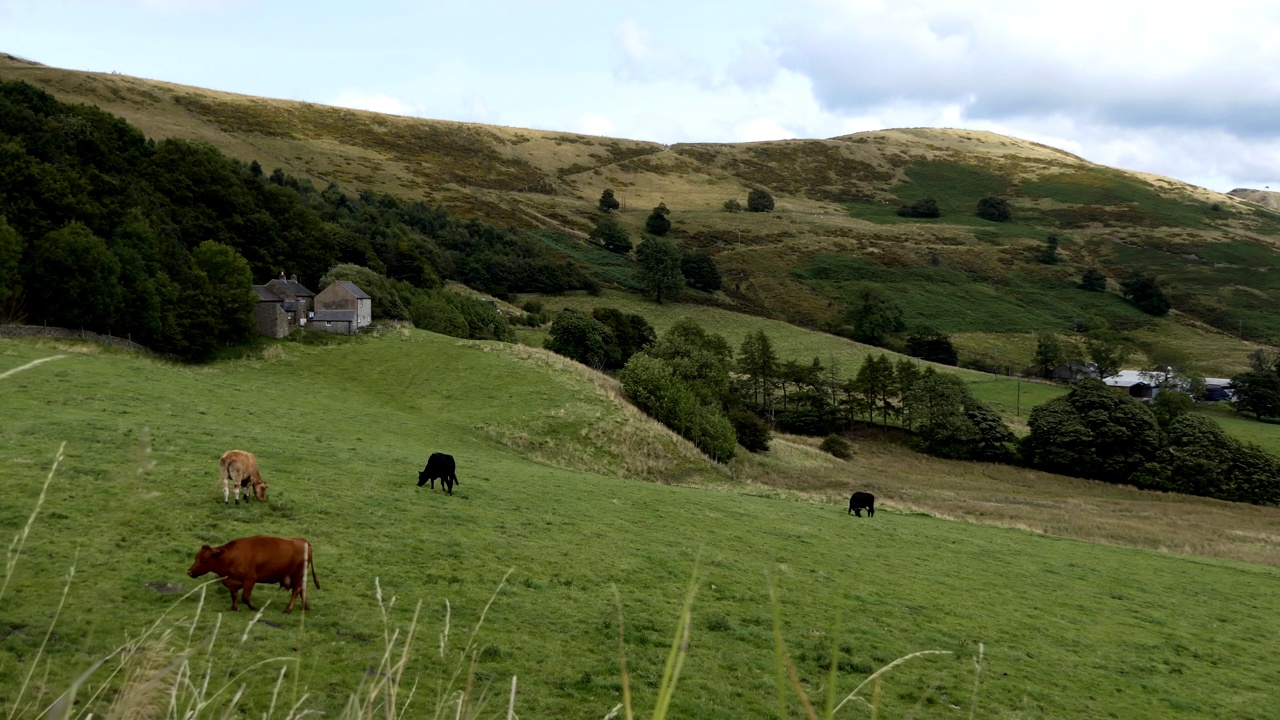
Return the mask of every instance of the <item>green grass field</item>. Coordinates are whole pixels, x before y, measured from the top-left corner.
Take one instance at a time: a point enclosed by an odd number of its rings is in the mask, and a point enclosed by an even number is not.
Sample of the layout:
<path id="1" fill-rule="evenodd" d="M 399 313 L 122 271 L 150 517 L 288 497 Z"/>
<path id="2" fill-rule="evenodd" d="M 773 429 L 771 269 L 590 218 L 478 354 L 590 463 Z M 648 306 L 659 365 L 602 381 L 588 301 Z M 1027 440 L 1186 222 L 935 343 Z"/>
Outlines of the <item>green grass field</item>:
<path id="1" fill-rule="evenodd" d="M 65 356 L 0 379 L 9 419 L 0 427 L 0 462 L 7 480 L 0 532 L 22 532 L 60 442 L 68 444 L 0 603 L 0 709 L 8 717 L 35 717 L 96 660 L 157 621 L 174 634 L 142 656 L 159 678 L 190 637 L 199 673 L 209 657 L 211 688 L 228 687 L 204 712 L 220 715 L 242 682 L 247 715 L 265 714 L 281 664 L 300 671 L 286 676 L 280 706 L 306 694 L 303 707 L 334 715 L 378 679 L 385 632 L 374 583 L 391 606 L 387 631 L 408 628 L 416 603 L 423 602 L 398 699 L 420 717 L 469 686 L 467 716 L 503 717 L 512 675 L 517 677 L 516 713 L 521 717 L 602 718 L 621 701 L 614 586 L 625 610 L 629 676 L 638 713 L 648 716 L 691 572 L 699 570 L 688 655 L 670 714 L 680 717 L 775 717 L 773 645 L 767 575 L 777 577 L 784 639 L 806 692 L 820 706 L 833 646 L 838 651 L 836 693 L 848 693 L 874 670 L 910 652 L 938 649 L 954 654 L 915 659 L 885 674 L 878 710 L 885 717 L 1270 718 L 1280 647 L 1270 628 L 1280 605 L 1280 571 L 1272 567 L 1122 548 L 884 510 L 872 520 L 847 517 L 843 509 L 741 485 L 616 404 L 606 389 L 567 365 L 529 351 L 405 331 L 340 346 L 281 345 L 257 358 L 189 368 L 52 342 L 0 341 L 0 373 L 55 354 Z M 255 599 L 271 602 L 255 625 L 253 612 L 229 613 L 226 591 L 213 584 L 200 612 L 185 571 L 198 547 L 258 533 L 308 537 L 323 590 L 312 590 L 312 612 L 283 616 L 284 593 L 260 586 Z M 268 504 L 223 507 L 216 479 L 216 457 L 234 446 L 255 451 L 271 491 Z M 414 487 L 416 472 L 432 450 L 456 455 L 461 483 L 452 497 Z M 85 713 L 104 714 L 108 703 L 145 690 L 122 674 Z M 722 490 L 637 482 L 636 455 L 653 457 L 643 471 Z M 76 570 L 49 641 L 39 656 L 71 566 Z M 79 696 L 86 699 L 111 675 L 109 665 L 92 675 Z M 469 684 L 459 652 L 472 641 L 476 668 Z M 973 655 L 986 649 L 975 704 Z M 506 571 L 513 570 L 476 632 L 478 620 Z M 857 702 L 840 716 L 869 714 Z"/>

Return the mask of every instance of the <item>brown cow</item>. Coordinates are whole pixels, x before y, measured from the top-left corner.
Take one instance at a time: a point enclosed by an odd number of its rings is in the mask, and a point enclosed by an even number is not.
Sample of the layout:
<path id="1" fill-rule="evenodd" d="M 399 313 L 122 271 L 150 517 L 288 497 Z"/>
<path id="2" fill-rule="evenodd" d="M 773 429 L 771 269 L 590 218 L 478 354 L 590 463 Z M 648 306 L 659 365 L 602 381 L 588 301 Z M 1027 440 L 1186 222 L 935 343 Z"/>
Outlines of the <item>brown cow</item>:
<path id="1" fill-rule="evenodd" d="M 310 610 L 304 579 L 308 568 L 316 589 L 320 588 L 314 569 L 311 544 L 303 538 L 284 538 L 269 536 L 255 536 L 235 540 L 215 548 L 203 544 L 188 572 L 190 577 L 197 578 L 210 572 L 217 574 L 231 593 L 232 611 L 239 611 L 237 594 L 243 587 L 242 600 L 251 610 L 258 610 L 251 602 L 251 594 L 255 585 L 261 583 L 279 583 L 280 587 L 290 589 L 292 593 L 284 612 L 289 614 L 301 593 L 304 609 Z"/>
<path id="2" fill-rule="evenodd" d="M 240 504 L 240 497 L 242 493 L 246 503 L 250 501 L 248 486 L 251 485 L 257 500 L 266 502 L 267 485 L 261 476 L 255 456 L 249 452 L 241 450 L 229 450 L 220 457 L 220 475 L 224 497 L 224 504 L 229 504 L 229 488 L 233 485 L 236 489 L 236 504 Z"/>

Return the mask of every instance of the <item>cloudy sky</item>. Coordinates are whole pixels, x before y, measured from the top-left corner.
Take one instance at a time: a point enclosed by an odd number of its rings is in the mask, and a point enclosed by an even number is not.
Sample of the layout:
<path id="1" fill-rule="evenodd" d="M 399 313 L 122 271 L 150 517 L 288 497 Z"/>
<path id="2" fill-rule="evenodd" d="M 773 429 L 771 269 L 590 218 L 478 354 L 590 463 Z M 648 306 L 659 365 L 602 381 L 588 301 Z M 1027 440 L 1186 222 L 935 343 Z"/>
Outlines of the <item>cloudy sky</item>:
<path id="1" fill-rule="evenodd" d="M 249 94 L 302 100 L 418 116 L 587 133 L 666 142 L 722 142 L 825 137 L 881 128 L 931 126 L 987 129 L 1045 143 L 1108 165 L 1159 173 L 1223 191 L 1236 187 L 1280 187 L 1280 3 L 1151 1 L 929 0 L 652 0 L 628 3 L 599 0 L 0 0 L 0 51 L 59 67 L 120 73 Z"/>

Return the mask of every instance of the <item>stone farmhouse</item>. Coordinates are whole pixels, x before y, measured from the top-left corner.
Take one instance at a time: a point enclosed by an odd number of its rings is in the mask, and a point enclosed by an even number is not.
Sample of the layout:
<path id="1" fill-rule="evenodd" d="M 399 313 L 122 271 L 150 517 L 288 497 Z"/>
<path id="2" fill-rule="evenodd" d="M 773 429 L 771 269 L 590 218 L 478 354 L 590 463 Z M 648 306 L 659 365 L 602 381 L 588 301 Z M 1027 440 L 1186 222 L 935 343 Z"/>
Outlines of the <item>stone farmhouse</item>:
<path id="1" fill-rule="evenodd" d="M 316 294 L 298 282 L 296 274 L 286 279 L 282 273 L 280 278 L 274 279 L 263 285 L 254 285 L 253 289 L 258 301 L 254 312 L 256 331 L 261 334 L 276 338 L 284 337 L 293 331 L 306 325 Z"/>
<path id="2" fill-rule="evenodd" d="M 253 289 L 258 300 L 254 313 L 257 333 L 280 339 L 297 329 L 304 327 L 317 331 L 352 335 L 371 323 L 372 298 L 352 282 L 344 281 L 333 283 L 317 295 L 298 282 L 296 275 L 286 278 L 282 276 L 263 285 L 254 285 Z"/>
<path id="3" fill-rule="evenodd" d="M 368 326 L 371 322 L 372 301 L 370 296 L 353 283 L 346 281 L 338 281 L 321 291 L 315 298 L 315 310 L 312 319 L 311 329 L 334 333 L 355 335 L 360 328 Z"/>

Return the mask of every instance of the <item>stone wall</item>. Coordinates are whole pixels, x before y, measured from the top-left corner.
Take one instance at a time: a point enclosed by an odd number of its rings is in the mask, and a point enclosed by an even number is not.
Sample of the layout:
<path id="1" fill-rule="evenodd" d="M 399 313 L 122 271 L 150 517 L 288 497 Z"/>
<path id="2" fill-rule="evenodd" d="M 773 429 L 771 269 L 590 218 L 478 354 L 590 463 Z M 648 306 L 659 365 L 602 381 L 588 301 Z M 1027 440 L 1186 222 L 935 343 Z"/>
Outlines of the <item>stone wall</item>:
<path id="1" fill-rule="evenodd" d="M 24 337 L 81 340 L 138 352 L 152 354 L 149 349 L 128 339 L 82 330 L 75 330 L 56 327 L 10 324 L 0 324 L 0 338 L 20 338 Z"/>

